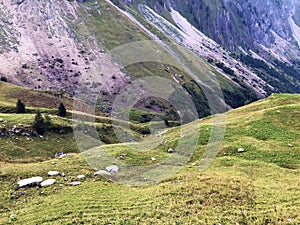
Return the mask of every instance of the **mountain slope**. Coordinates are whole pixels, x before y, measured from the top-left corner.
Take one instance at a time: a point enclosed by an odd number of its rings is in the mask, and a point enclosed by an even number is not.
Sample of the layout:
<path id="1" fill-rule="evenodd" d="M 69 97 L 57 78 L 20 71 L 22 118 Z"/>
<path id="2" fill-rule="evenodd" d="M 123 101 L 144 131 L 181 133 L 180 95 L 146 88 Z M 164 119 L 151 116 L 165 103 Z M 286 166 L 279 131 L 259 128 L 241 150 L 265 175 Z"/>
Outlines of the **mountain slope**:
<path id="1" fill-rule="evenodd" d="M 83 87 L 89 89 L 91 93 L 96 95 L 100 92 L 97 108 L 108 114 L 115 98 L 125 87 L 129 87 L 131 82 L 141 77 L 154 76 L 159 76 L 179 82 L 178 86 L 184 87 L 186 93 L 192 96 L 198 110 L 199 117 L 207 116 L 209 109 L 203 91 L 191 76 L 180 69 L 161 63 L 142 62 L 122 68 L 115 66 L 100 72 L 99 68 L 103 68 L 114 60 L 106 52 L 118 46 L 136 41 L 149 40 L 159 40 L 163 42 L 175 43 L 171 38 L 148 21 L 139 17 L 139 14 L 131 15 L 117 8 L 108 1 L 62 1 L 52 0 L 47 2 L 7 1 L 1 3 L 0 8 L 3 19 L 2 42 L 7 43 L 0 52 L 0 74 L 3 79 L 7 78 L 10 82 L 40 90 L 49 90 L 74 96 L 77 90 Z M 228 108 L 235 108 L 270 94 L 275 89 L 237 60 L 233 58 L 222 47 L 214 48 L 215 42 L 202 37 L 208 44 L 213 43 L 210 52 L 217 50 L 218 54 L 213 54 L 213 62 L 209 63 L 205 60 L 199 59 L 206 69 L 200 72 L 204 74 L 214 73 L 221 86 Z M 139 105 L 144 111 L 146 108 L 146 100 Z M 224 66 L 221 62 L 227 57 L 231 58 Z M 204 43 L 202 53 L 208 49 Z M 200 51 L 199 44 L 194 42 Z M 169 21 L 174 20 L 169 15 Z M 111 73 L 116 73 L 112 77 Z"/>
<path id="2" fill-rule="evenodd" d="M 159 184 L 143 187 L 128 187 L 105 181 L 101 178 L 93 177 L 93 171 L 87 164 L 83 157 L 85 153 L 38 163 L 23 164 L 1 163 L 1 214 L 0 223 L 5 224 L 63 224 L 68 223 L 113 224 L 151 223 L 160 224 L 172 223 L 191 224 L 231 224 L 235 223 L 244 224 L 297 224 L 299 220 L 299 177 L 300 167 L 299 148 L 300 144 L 299 139 L 299 95 L 273 95 L 269 98 L 246 106 L 227 113 L 227 129 L 220 153 L 208 170 L 200 173 L 198 166 L 207 141 L 207 137 L 211 122 L 209 118 L 186 125 L 194 131 L 200 126 L 201 134 L 198 148 L 190 161 L 179 174 Z M 14 190 L 17 181 L 23 178 L 40 175 L 46 177 L 49 170 L 57 170 L 66 173 L 66 180 L 62 177 L 56 177 L 57 183 L 51 187 L 39 188 L 29 188 Z M 85 174 L 85 178 L 79 188 L 67 185 L 80 174 Z M 169 130 L 166 139 L 174 141 L 179 137 L 176 129 Z M 122 145 L 116 145 L 109 149 L 118 157 L 120 151 L 125 151 Z M 151 159 L 136 156 L 134 161 L 142 163 L 152 163 Z M 124 159 L 126 163 L 133 162 L 129 153 Z M 237 149 L 242 147 L 246 151 L 238 154 Z M 154 150 L 152 156 L 160 154 Z M 289 148 L 288 143 L 294 146 Z"/>
<path id="3" fill-rule="evenodd" d="M 207 58 L 212 62 L 215 60 L 215 64 L 219 62 L 224 63 L 226 67 L 233 69 L 237 76 L 231 78 L 240 82 L 244 81 L 261 95 L 267 95 L 274 92 L 286 92 L 299 93 L 300 65 L 299 58 L 300 54 L 299 37 L 300 27 L 295 23 L 298 13 L 298 3 L 294 0 L 284 2 L 276 1 L 265 1 L 262 5 L 260 1 L 227 1 L 223 0 L 209 1 L 204 0 L 190 1 L 137 1 L 125 1 L 127 5 L 139 13 L 177 41 L 192 49 L 196 53 Z M 195 37 L 195 30 L 191 31 L 190 26 L 193 25 L 198 31 Z M 168 22 L 162 20 L 155 14 L 159 14 L 165 18 Z M 121 1 L 117 1 L 122 8 L 127 9 Z M 182 17 L 188 20 L 190 24 L 183 22 Z M 178 26 L 173 28 L 171 23 Z"/>

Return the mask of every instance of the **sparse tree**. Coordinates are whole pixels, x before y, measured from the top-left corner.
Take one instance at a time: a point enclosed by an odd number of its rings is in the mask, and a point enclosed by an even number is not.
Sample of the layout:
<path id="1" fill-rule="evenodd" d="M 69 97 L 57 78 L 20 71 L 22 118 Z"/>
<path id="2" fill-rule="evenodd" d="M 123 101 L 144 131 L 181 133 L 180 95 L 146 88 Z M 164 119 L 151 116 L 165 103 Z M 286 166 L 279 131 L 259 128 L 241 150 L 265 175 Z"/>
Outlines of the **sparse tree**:
<path id="1" fill-rule="evenodd" d="M 51 119 L 48 113 L 47 115 L 46 113 L 45 117 L 45 121 L 44 119 L 45 123 L 44 121 L 45 125 L 45 129 L 47 130 L 50 130 L 52 126 Z"/>
<path id="2" fill-rule="evenodd" d="M 58 115 L 62 117 L 66 117 L 66 113 L 67 114 L 65 106 L 64 107 L 63 103 L 60 103 L 58 109 Z"/>
<path id="3" fill-rule="evenodd" d="M 16 105 L 16 113 L 25 113 L 26 111 L 25 104 L 19 99 L 18 98 Z"/>
<path id="4" fill-rule="evenodd" d="M 34 121 L 33 127 L 35 130 L 39 135 L 43 135 L 45 132 L 45 124 L 44 119 L 39 111 L 37 111 Z"/>

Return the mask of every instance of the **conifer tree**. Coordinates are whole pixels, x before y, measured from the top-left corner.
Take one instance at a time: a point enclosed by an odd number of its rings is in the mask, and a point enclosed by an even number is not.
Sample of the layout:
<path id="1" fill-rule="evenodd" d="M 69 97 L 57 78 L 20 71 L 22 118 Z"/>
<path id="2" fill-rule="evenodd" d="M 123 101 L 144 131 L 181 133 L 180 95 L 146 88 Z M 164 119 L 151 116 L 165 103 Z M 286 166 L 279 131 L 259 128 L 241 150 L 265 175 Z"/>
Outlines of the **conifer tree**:
<path id="1" fill-rule="evenodd" d="M 63 103 L 60 103 L 58 109 L 58 115 L 62 117 L 66 117 L 66 112 L 67 114 L 66 110 L 65 105 L 64 107 Z"/>
<path id="2" fill-rule="evenodd" d="M 19 99 L 18 98 L 16 105 L 16 113 L 25 113 L 26 111 L 25 104 Z"/>

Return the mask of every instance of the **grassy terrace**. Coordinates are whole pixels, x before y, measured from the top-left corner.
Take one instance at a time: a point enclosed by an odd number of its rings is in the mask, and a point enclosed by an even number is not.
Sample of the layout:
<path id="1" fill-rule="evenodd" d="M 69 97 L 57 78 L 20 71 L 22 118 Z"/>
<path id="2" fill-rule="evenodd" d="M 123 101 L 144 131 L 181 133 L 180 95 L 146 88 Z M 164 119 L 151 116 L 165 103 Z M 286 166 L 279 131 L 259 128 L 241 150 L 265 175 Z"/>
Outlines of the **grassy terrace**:
<path id="1" fill-rule="evenodd" d="M 83 154 L 73 153 L 70 157 L 59 159 L 52 159 L 42 158 L 38 163 L 34 155 L 40 155 L 44 152 L 60 150 L 60 141 L 71 149 L 74 142 L 69 143 L 65 140 L 72 140 L 72 133 L 60 136 L 45 135 L 45 139 L 34 138 L 29 147 L 31 153 L 21 154 L 25 158 L 27 163 L 0 161 L 0 177 L 1 181 L 0 198 L 0 224 L 219 224 L 298 224 L 300 220 L 300 185 L 299 181 L 300 169 L 300 126 L 299 122 L 300 112 L 300 95 L 273 95 L 267 99 L 259 101 L 227 113 L 227 128 L 224 141 L 219 154 L 211 166 L 205 172 L 199 172 L 198 166 L 209 136 L 211 118 L 185 125 L 191 130 L 197 130 L 200 126 L 200 133 L 197 149 L 189 162 L 178 174 L 167 180 L 156 185 L 141 187 L 129 187 L 107 181 L 103 178 L 93 176 L 94 172 L 84 159 Z M 155 156 L 158 162 L 166 157 L 165 148 L 173 145 L 180 138 L 179 127 L 170 129 L 165 136 L 169 146 L 159 146 L 155 149 L 144 152 L 136 152 L 122 144 L 108 145 L 107 149 L 117 158 L 121 153 L 128 153 L 123 162 L 139 165 L 152 164 L 151 157 Z M 57 177 L 57 183 L 50 187 L 37 189 L 31 188 L 15 190 L 17 181 L 31 176 L 40 176 L 47 177 L 48 170 L 56 170 L 66 173 L 67 182 L 61 177 Z M 5 155 L 11 152 L 18 154 L 17 148 L 27 142 L 19 139 L 19 142 L 4 145 L 6 150 L 1 146 L 0 153 Z M 86 178 L 79 187 L 72 187 L 67 184 L 79 174 L 85 174 Z M 14 122 L 11 114 L 0 114 L 8 121 Z M 246 152 L 240 153 L 236 152 L 238 148 L 244 148 Z M 10 139 L 1 139 L 1 144 L 10 141 Z M 292 143 L 293 147 L 287 145 Z"/>

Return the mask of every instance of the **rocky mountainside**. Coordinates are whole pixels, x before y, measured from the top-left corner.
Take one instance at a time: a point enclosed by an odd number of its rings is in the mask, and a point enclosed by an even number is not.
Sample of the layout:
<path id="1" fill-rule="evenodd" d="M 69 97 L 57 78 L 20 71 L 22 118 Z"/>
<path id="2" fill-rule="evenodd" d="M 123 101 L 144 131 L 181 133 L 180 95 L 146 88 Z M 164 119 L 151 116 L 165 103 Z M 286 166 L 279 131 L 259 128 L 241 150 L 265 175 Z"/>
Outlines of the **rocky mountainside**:
<path id="1" fill-rule="evenodd" d="M 258 45 L 262 45 L 269 48 L 276 42 L 276 39 L 281 38 L 290 42 L 297 46 L 297 40 L 300 45 L 300 41 L 296 35 L 294 38 L 293 25 L 291 19 L 295 12 L 297 0 L 290 0 L 286 1 L 272 0 L 263 1 L 257 0 L 245 0 L 233 1 L 223 0 L 207 1 L 203 0 L 193 1 L 188 1 L 183 5 L 183 1 L 173 0 L 169 4 L 185 16 L 198 28 L 210 37 L 231 50 L 235 51 L 240 46 L 247 50 L 252 49 Z"/>
<path id="2" fill-rule="evenodd" d="M 298 0 L 289 0 L 285 1 L 273 0 L 262 1 L 256 0 L 240 0 L 236 1 L 228 0 L 189 0 L 185 1 L 173 0 L 161 0 L 157 1 L 146 1 L 142 4 L 147 4 L 158 13 L 169 12 L 171 7 L 184 16 L 191 24 L 223 46 L 233 51 L 237 51 L 241 47 L 246 50 L 257 48 L 260 44 L 270 49 L 279 39 L 283 39 L 293 44 L 293 47 L 299 47 L 300 41 L 299 32 L 296 32 L 296 23 L 299 27 L 299 11 L 300 4 Z M 128 2 L 138 4 L 143 2 L 136 0 L 130 1 L 124 0 L 128 5 Z"/>
<path id="3" fill-rule="evenodd" d="M 159 43 L 177 43 L 191 50 L 199 56 L 202 75 L 213 74 L 221 86 L 227 108 L 234 108 L 267 96 L 274 92 L 283 92 L 300 93 L 300 71 L 298 37 L 299 39 L 299 4 L 295 1 L 280 3 L 273 1 L 265 1 L 262 6 L 258 1 L 227 1 L 223 0 L 205 1 L 144 1 L 127 0 L 99 1 L 85 0 L 79 1 L 63 0 L 36 1 L 20 0 L 1 0 L 0 5 L 0 66 L 1 79 L 20 85 L 43 91 L 74 96 L 78 88 L 84 86 L 86 90 L 96 96 L 100 93 L 97 109 L 106 113 L 111 111 L 113 101 L 124 88 L 130 86 L 133 80 L 141 77 L 156 76 L 171 79 L 192 98 L 200 116 L 209 115 L 208 102 L 203 91 L 196 82 L 197 78 L 191 76 L 180 69 L 163 63 L 146 62 L 138 63 L 121 68 L 115 62 L 111 55 L 106 53 L 115 48 L 124 44 L 145 40 L 155 40 Z M 135 106 L 141 110 L 161 112 L 170 110 L 168 114 L 172 111 L 166 103 L 157 99 L 157 104 L 151 105 L 152 99 L 143 99 Z"/>
<path id="4" fill-rule="evenodd" d="M 231 57 L 235 58 L 247 67 L 273 88 L 263 87 L 267 92 L 299 92 L 300 66 L 299 57 L 300 59 L 300 4 L 298 0 L 279 1 L 273 0 L 264 1 L 248 0 L 230 1 L 232 0 L 193 0 L 181 1 L 173 0 L 145 1 L 134 0 L 125 2 L 130 8 L 138 7 L 140 12 L 144 15 L 147 20 L 151 20 L 149 16 L 149 11 L 155 12 L 174 25 L 178 27 L 189 36 L 193 36 L 186 28 L 192 26 L 199 30 L 205 38 L 216 42 L 211 49 L 206 49 L 198 54 L 207 58 L 211 56 L 219 61 L 218 55 L 222 55 L 224 51 L 219 51 L 220 46 L 228 51 L 230 56 L 220 60 L 229 67 L 233 67 L 232 60 L 226 60 Z M 196 38 L 203 49 L 208 45 L 203 42 L 203 38 Z M 243 68 L 242 74 L 246 74 L 246 76 L 240 75 L 249 80 L 249 73 Z M 185 18 L 188 22 L 183 26 L 180 16 Z M 252 80 L 248 82 L 259 86 L 261 82 L 256 82 Z M 122 5 L 124 2 L 120 1 L 115 0 L 116 4 Z M 156 24 L 157 20 L 152 16 L 152 22 Z M 199 48 L 195 50 L 199 53 Z M 148 7 L 147 11 L 144 7 Z"/>

